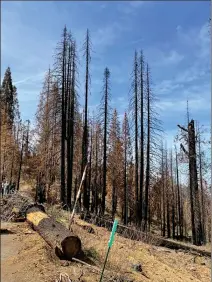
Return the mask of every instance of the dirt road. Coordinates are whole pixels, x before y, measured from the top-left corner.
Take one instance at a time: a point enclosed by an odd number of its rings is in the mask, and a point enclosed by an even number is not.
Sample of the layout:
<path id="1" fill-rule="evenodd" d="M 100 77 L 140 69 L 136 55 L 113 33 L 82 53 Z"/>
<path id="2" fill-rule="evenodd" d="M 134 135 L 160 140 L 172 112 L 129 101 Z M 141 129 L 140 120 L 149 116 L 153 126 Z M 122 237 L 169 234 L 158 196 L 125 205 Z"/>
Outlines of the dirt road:
<path id="1" fill-rule="evenodd" d="M 22 247 L 22 243 L 18 234 L 11 232 L 13 231 L 8 231 L 7 229 L 9 226 L 9 224 L 1 222 L 1 281 L 4 282 L 15 282 L 15 279 L 11 280 L 11 275 L 9 278 L 8 274 L 8 270 L 6 262 L 16 257 L 19 253 Z M 15 274 L 15 267 L 14 265 L 14 269 L 10 269 L 11 274 Z"/>
<path id="2" fill-rule="evenodd" d="M 17 235 L 11 234 L 3 234 L 5 235 L 1 235 L 1 281 L 4 282 L 15 282 L 15 276 L 13 280 L 12 281 L 10 277 L 8 277 L 8 270 L 5 263 L 4 262 L 18 255 L 20 248 L 21 250 L 22 245 L 20 241 L 18 241 Z M 12 273 L 10 274 L 15 274 L 15 267 L 14 265 L 14 269 L 11 270 Z"/>
<path id="3" fill-rule="evenodd" d="M 31 230 L 27 223 L 7 223 L 1 223 L 1 282 L 41 282 L 55 282 L 59 277 L 61 273 L 69 273 L 70 277 L 75 281 L 96 281 L 97 275 L 88 269 L 83 271 L 86 277 L 86 280 L 78 280 L 78 278 L 82 276 L 82 266 L 73 262 L 69 265 L 57 259 L 43 239 L 35 232 Z M 9 230 L 9 233 L 4 231 Z M 89 280 L 90 275 L 91 279 Z"/>

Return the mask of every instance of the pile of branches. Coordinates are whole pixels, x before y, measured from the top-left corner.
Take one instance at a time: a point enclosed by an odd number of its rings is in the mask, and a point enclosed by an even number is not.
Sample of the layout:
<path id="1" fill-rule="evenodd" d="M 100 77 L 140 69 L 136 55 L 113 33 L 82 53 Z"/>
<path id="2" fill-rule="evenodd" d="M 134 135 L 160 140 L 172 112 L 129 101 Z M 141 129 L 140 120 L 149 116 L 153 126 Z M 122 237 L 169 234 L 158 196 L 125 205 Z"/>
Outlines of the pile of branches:
<path id="1" fill-rule="evenodd" d="M 15 194 L 6 195 L 2 198 L 1 199 L 1 217 L 0 217 L 2 221 L 15 221 L 19 218 L 25 218 L 25 212 L 27 207 L 32 203 L 29 198 L 24 197 L 20 194 L 19 193 L 15 193 Z"/>

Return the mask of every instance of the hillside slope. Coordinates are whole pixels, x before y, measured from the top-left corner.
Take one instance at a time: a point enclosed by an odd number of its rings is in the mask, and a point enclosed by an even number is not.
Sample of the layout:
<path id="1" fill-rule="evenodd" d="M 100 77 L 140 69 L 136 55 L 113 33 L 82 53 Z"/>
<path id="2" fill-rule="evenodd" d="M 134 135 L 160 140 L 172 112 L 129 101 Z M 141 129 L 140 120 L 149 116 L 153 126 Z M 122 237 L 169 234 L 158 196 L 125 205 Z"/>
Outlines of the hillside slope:
<path id="1" fill-rule="evenodd" d="M 124 281 L 185 282 L 191 281 L 196 282 L 206 282 L 210 281 L 210 262 L 209 258 L 200 257 L 179 251 L 169 250 L 165 248 L 157 247 L 123 238 L 118 235 L 116 235 L 114 244 L 111 251 L 106 269 L 111 271 L 111 275 L 115 274 L 122 277 Z M 100 275 L 91 269 L 76 262 L 63 262 L 58 260 L 41 237 L 35 232 L 24 222 L 19 224 L 13 223 L 7 223 L 0 228 L 6 228 L 15 232 L 15 234 L 2 235 L 2 257 L 1 261 L 2 267 L 2 277 L 1 281 L 8 282 L 13 282 L 18 281 L 23 282 L 28 281 L 37 282 L 41 281 L 50 282 L 54 282 L 58 278 L 60 273 L 66 273 L 75 281 L 98 281 Z M 78 225 L 74 224 L 73 229 L 80 237 L 82 241 L 84 250 L 90 263 L 100 268 L 102 267 L 105 254 L 110 233 L 105 229 L 100 227 L 92 226 L 95 233 L 91 234 Z M 12 250 L 10 255 L 4 256 L 3 254 L 8 251 L 9 243 L 4 244 L 4 236 L 11 237 L 11 242 L 13 242 L 13 248 L 17 245 L 18 251 L 13 253 L 14 249 Z M 64 212 L 57 212 L 51 209 L 49 212 L 57 217 L 57 219 L 67 225 L 67 214 Z M 141 264 L 142 268 L 142 273 L 135 271 L 133 267 L 134 264 Z M 114 280 L 106 279 L 103 281 L 122 281 L 120 280 Z"/>

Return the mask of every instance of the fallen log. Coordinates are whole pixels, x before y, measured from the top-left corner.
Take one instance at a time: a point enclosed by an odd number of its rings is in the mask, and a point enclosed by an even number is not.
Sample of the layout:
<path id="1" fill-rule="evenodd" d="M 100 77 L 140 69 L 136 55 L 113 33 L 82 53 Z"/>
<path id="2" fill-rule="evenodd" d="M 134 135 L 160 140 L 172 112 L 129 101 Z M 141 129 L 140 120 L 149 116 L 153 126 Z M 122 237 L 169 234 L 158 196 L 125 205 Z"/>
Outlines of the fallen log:
<path id="1" fill-rule="evenodd" d="M 84 223 L 86 222 L 79 219 L 75 219 L 74 223 L 80 227 L 88 232 L 88 233 L 95 234 L 95 232 L 91 224 L 87 223 Z"/>
<path id="2" fill-rule="evenodd" d="M 154 245 L 176 250 L 182 250 L 186 252 L 189 252 L 193 254 L 197 254 L 208 257 L 211 257 L 211 252 L 204 250 L 199 248 L 194 245 L 184 244 L 183 242 L 179 242 L 169 239 L 167 239 L 157 235 L 154 235 L 148 232 L 143 232 L 139 230 L 133 229 L 129 227 L 119 224 L 116 232 L 123 237 L 133 240 L 137 241 L 141 241 Z M 113 221 L 112 220 L 108 220 L 102 217 L 94 216 L 90 216 L 96 220 L 94 220 L 89 218 L 85 216 L 85 221 L 108 229 L 110 232 L 111 230 L 113 225 Z"/>
<path id="3" fill-rule="evenodd" d="M 78 236 L 74 235 L 72 231 L 68 230 L 64 225 L 56 221 L 50 217 L 37 206 L 30 206 L 26 211 L 26 219 L 28 223 L 32 226 L 34 230 L 38 232 L 42 238 L 46 241 L 51 248 L 55 250 L 55 254 L 61 259 L 71 260 L 75 256 L 80 253 L 81 249 L 81 241 Z"/>

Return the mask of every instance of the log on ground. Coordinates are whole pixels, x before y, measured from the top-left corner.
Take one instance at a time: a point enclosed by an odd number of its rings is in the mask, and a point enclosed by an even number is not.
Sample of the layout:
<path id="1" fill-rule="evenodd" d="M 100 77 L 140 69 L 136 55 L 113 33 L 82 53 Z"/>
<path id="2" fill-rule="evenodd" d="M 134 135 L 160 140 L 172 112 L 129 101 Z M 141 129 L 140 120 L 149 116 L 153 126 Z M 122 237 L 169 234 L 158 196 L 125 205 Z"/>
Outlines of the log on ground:
<path id="1" fill-rule="evenodd" d="M 26 212 L 26 217 L 27 221 L 40 235 L 47 243 L 51 248 L 55 250 L 55 254 L 61 259 L 71 260 L 71 259 L 79 254 L 81 250 L 81 241 L 78 236 L 75 235 L 70 231 L 62 224 L 58 222 L 39 209 L 39 207 L 35 206 L 33 207 L 29 207 Z"/>
<path id="2" fill-rule="evenodd" d="M 88 232 L 88 233 L 95 234 L 95 232 L 91 224 L 85 222 L 80 219 L 76 219 L 75 218 L 74 223 L 80 227 Z"/>

